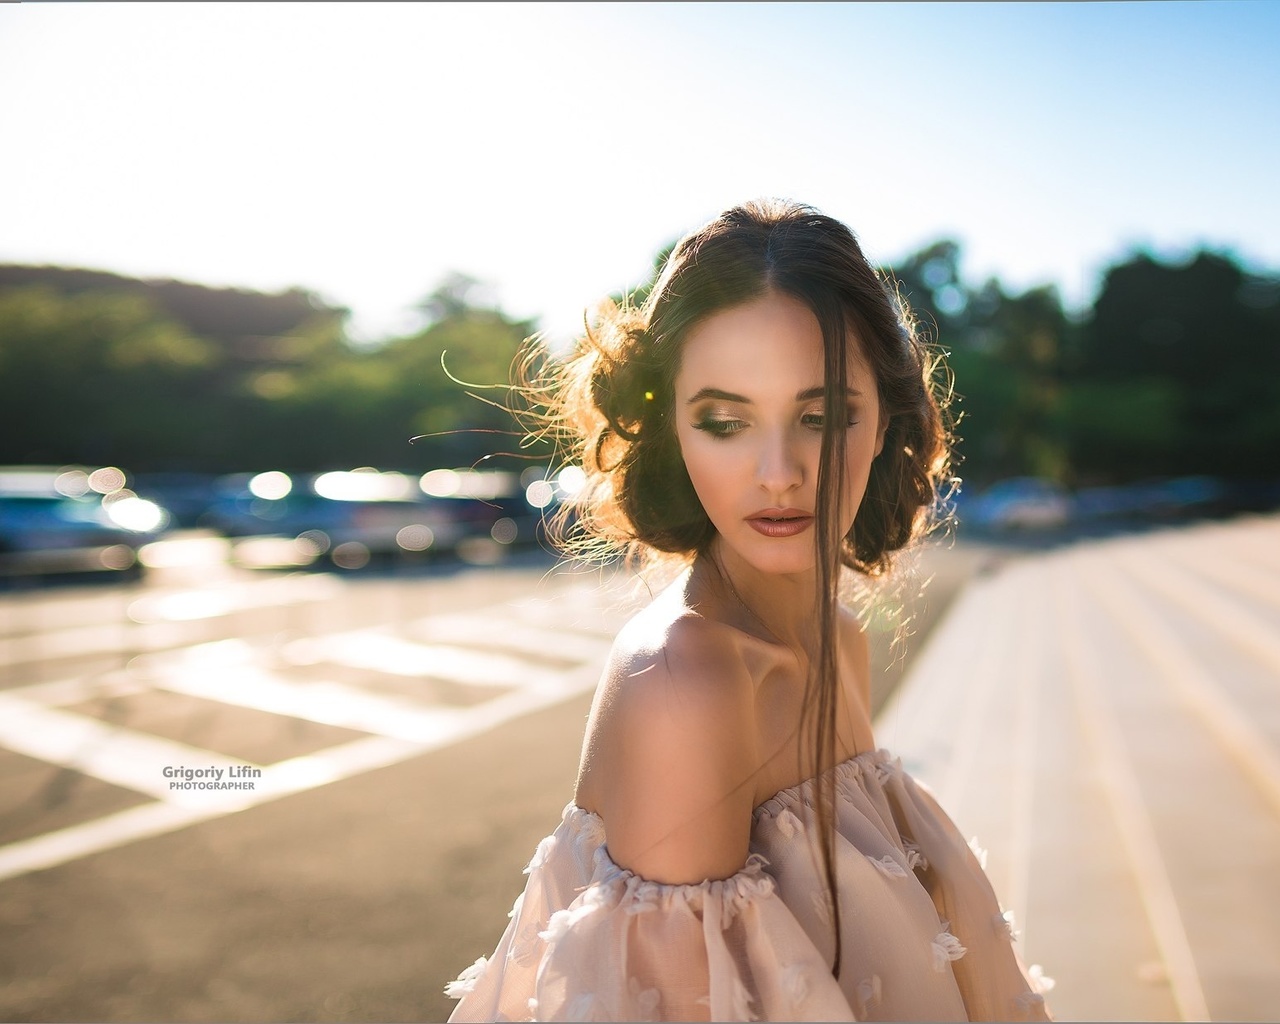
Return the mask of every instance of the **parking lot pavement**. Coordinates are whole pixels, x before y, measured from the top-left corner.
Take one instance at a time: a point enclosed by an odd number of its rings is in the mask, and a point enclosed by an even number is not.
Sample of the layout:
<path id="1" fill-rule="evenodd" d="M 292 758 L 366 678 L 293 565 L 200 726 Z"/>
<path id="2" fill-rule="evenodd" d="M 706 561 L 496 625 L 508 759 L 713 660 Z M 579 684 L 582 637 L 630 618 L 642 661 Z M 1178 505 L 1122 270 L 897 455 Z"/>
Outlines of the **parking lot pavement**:
<path id="1" fill-rule="evenodd" d="M 530 855 L 571 794 L 583 726 L 602 656 L 628 608 L 604 578 L 542 576 L 546 567 L 427 580 L 225 579 L 217 587 L 178 586 L 32 599 L 6 606 L 0 641 L 0 1019 L 137 1020 L 441 1020 L 451 1009 L 441 985 L 496 941 Z M 1280 724 L 1277 520 L 1260 519 L 1014 556 L 966 546 L 934 553 L 918 578 L 933 577 L 925 598 L 872 619 L 879 696 L 878 739 L 939 792 L 961 826 L 989 848 L 992 880 L 1023 928 L 1021 955 L 1059 979 L 1049 1001 L 1061 1019 L 1162 1019 L 1207 1016 L 1265 1020 L 1278 999 L 1275 867 L 1280 846 L 1275 760 Z M 261 769 L 250 790 L 168 789 L 163 767 Z M 910 616 L 922 645 L 905 660 L 888 643 L 898 623 Z"/>
<path id="2" fill-rule="evenodd" d="M 444 1018 L 451 1005 L 441 990 L 472 949 L 491 945 L 522 880 L 520 869 L 570 796 L 590 695 L 614 631 L 644 594 L 610 573 L 563 573 L 540 564 L 429 577 L 346 577 L 175 569 L 128 586 L 0 595 L 0 979 L 0 1019 L 363 1020 Z M 951 549 L 928 561 L 929 597 L 883 611 L 873 626 L 882 700 L 907 661 L 890 641 L 905 617 L 915 631 L 940 610 L 984 554 Z M 166 776 L 165 769 L 223 772 L 222 778 Z M 246 789 L 170 788 L 213 780 Z"/>
<path id="3" fill-rule="evenodd" d="M 555 611 L 547 609 L 548 596 L 521 596 L 489 606 L 374 625 L 331 624 L 324 631 L 226 635 L 244 614 L 280 614 L 281 605 L 333 595 L 334 582 L 323 577 L 285 577 L 210 590 L 148 593 L 131 601 L 132 629 L 107 621 L 85 625 L 50 621 L 40 640 L 42 649 L 61 652 L 57 661 L 81 670 L 0 690 L 0 758 L 5 761 L 4 803 L 9 809 L 0 828 L 0 880 L 40 870 L 407 760 L 593 689 L 612 626 L 601 608 L 612 606 L 598 578 L 565 578 L 543 589 L 555 595 Z M 0 649 L 11 668 L 18 666 L 33 637 L 8 636 Z M 122 648 L 130 652 L 123 668 L 83 670 L 84 658 L 119 656 Z M 77 800 L 34 799 L 43 773 L 46 793 L 61 789 L 76 793 Z"/>
<path id="4" fill-rule="evenodd" d="M 1057 979 L 1048 1003 L 1061 1020 L 1273 1020 L 1280 1001 L 1280 670 L 1280 518 L 1259 517 L 1079 545 L 1018 560 L 971 584 L 935 633 L 877 723 L 878 739 L 934 789 L 963 830 L 988 850 L 991 879 L 1022 930 L 1020 955 Z"/>
<path id="5" fill-rule="evenodd" d="M 577 737 L 543 756 L 529 725 L 550 716 L 580 736 L 581 722 L 566 709 L 589 696 L 625 604 L 608 573 L 567 573 L 536 566 L 416 579 L 230 575 L 212 582 L 10 596 L 0 624 L 0 1019 L 140 1020 L 431 1019 L 458 928 L 433 909 L 481 889 L 469 872 L 487 864 L 484 853 L 467 853 L 476 825 L 454 808 L 485 806 L 519 817 L 547 793 L 563 799 L 562 758 L 576 760 Z M 487 771 L 460 770 L 476 747 L 485 752 Z"/>

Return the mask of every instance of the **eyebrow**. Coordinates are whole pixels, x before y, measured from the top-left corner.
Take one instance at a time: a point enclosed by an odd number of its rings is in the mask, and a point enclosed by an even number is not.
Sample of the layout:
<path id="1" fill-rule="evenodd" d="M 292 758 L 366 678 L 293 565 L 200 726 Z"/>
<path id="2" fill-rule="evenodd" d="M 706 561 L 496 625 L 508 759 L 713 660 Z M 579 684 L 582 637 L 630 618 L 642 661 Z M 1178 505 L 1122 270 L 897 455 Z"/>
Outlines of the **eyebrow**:
<path id="1" fill-rule="evenodd" d="M 716 388 L 707 387 L 699 390 L 689 399 L 687 404 L 691 404 L 708 399 L 713 399 L 744 404 L 753 404 L 750 398 L 741 395 Z M 818 386 L 797 393 L 795 399 L 798 403 L 824 396 L 824 387 Z M 850 397 L 861 397 L 861 392 L 853 388 L 846 388 L 846 395 Z"/>

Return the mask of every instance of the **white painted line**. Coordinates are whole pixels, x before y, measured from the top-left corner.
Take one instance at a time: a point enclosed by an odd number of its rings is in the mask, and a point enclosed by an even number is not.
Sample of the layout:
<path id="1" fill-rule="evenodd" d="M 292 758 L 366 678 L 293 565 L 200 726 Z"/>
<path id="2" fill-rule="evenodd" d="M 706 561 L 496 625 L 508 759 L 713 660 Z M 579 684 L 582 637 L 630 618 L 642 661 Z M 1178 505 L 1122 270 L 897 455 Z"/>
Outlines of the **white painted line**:
<path id="1" fill-rule="evenodd" d="M 224 794 L 188 794 L 200 797 L 186 805 L 159 803 L 145 805 L 0 848 L 0 880 L 54 867 L 77 859 L 253 807 L 283 797 L 408 760 L 423 753 L 442 748 L 480 734 L 513 719 L 547 708 L 595 688 L 600 666 L 592 665 L 560 676 L 556 685 L 540 685 L 512 692 L 461 712 L 452 723 L 452 728 L 415 742 L 378 736 L 363 738 L 309 755 L 265 767 L 253 790 Z M 40 709 L 48 714 L 67 714 Z"/>
<path id="2" fill-rule="evenodd" d="M 220 808 L 164 803 L 149 803 L 91 821 L 0 847 L 0 881 L 67 863 L 93 853 L 177 830 L 226 813 Z"/>
<path id="3" fill-rule="evenodd" d="M 1080 727 L 1099 770 L 1098 775 L 1130 863 L 1130 872 L 1149 920 L 1153 937 L 1164 962 L 1176 1006 L 1185 1021 L 1206 1021 L 1211 1019 L 1183 921 L 1160 849 L 1132 764 L 1126 754 L 1123 733 L 1103 695 L 1099 680 L 1105 677 L 1085 636 L 1078 604 L 1078 589 L 1069 577 L 1087 576 L 1093 572 L 1092 559 L 1072 572 L 1066 563 L 1058 563 L 1053 573 L 1058 629 L 1069 641 L 1063 644 L 1066 669 L 1076 698 Z"/>
<path id="4" fill-rule="evenodd" d="M 57 629 L 44 629 L 25 635 L 0 638 L 0 666 L 37 663 L 56 657 L 61 659 L 89 655 L 119 653 L 142 649 L 143 637 L 135 625 L 119 620 L 108 624 Z"/>
<path id="5" fill-rule="evenodd" d="M 170 781 L 162 775 L 164 767 L 219 768 L 249 764 L 244 759 L 195 748 L 182 743 L 107 724 L 90 717 L 35 704 L 0 693 L 0 747 L 73 770 L 171 803 L 190 803 L 194 794 L 189 791 L 170 791 Z"/>
<path id="6" fill-rule="evenodd" d="M 411 638 L 431 642 L 476 645 L 551 661 L 583 661 L 603 657 L 609 650 L 609 641 L 602 636 L 564 632 L 488 615 L 442 615 L 425 618 L 407 625 L 404 630 Z"/>
<path id="7" fill-rule="evenodd" d="M 191 621 L 208 618 L 222 617 L 242 611 L 331 599 L 343 593 L 344 589 L 340 581 L 326 575 L 289 575 L 281 577 L 249 581 L 238 581 L 196 588 L 183 588 L 147 594 L 131 603 L 128 609 L 129 618 L 138 623 Z"/>
<path id="8" fill-rule="evenodd" d="M 383 696 L 336 682 L 291 680 L 254 665 L 254 650 L 241 641 L 222 641 L 186 650 L 176 657 L 149 661 L 145 676 L 155 687 L 224 704 L 420 743 L 452 734 L 464 709 L 424 705 L 407 699 Z"/>
<path id="9" fill-rule="evenodd" d="M 68 679 L 32 684 L 3 691 L 6 695 L 48 707 L 63 707 L 92 699 L 129 696 L 148 690 L 149 685 L 128 669 L 117 669 L 105 673 Z"/>
<path id="10" fill-rule="evenodd" d="M 315 753 L 303 755 L 267 766 L 250 795 L 249 807 L 295 793 L 301 792 L 402 762 L 425 751 L 456 741 L 459 731 L 456 726 L 452 731 L 442 730 L 416 741 L 376 736 L 359 738 Z"/>
<path id="11" fill-rule="evenodd" d="M 503 610 L 532 625 L 612 638 L 625 620 L 618 607 L 619 598 L 592 588 L 574 588 L 552 599 L 528 598 L 515 600 L 508 603 Z"/>
<path id="12" fill-rule="evenodd" d="M 259 608 L 283 608 L 305 602 L 329 599 L 341 591 L 341 583 L 327 576 L 284 578 L 154 593 L 130 602 L 126 609 L 118 599 L 110 601 L 69 600 L 64 604 L 37 602 L 23 609 L 24 630 L 0 638 L 0 667 L 43 660 L 52 654 L 59 658 L 116 653 L 126 654 L 169 649 L 207 638 L 208 632 L 203 620 Z M 96 618 L 106 620 L 77 626 L 62 626 L 66 622 Z"/>
<path id="13" fill-rule="evenodd" d="M 501 654 L 441 644 L 419 644 L 376 628 L 318 637 L 309 637 L 287 642 L 280 650 L 280 658 L 298 665 L 328 663 L 378 672 L 389 675 L 418 678 L 427 677 L 478 687 L 518 687 L 557 674 L 531 665 L 525 660 Z"/>
<path id="14" fill-rule="evenodd" d="M 24 701 L 9 694 L 0 705 L 0 744 L 160 798 L 160 801 L 0 848 L 0 879 L 40 870 L 390 765 L 456 743 L 595 688 L 606 645 L 591 637 L 568 637 L 563 628 L 598 635 L 609 631 L 600 621 L 601 586 L 568 590 L 569 606 L 530 598 L 472 614 L 475 622 L 514 634 L 519 645 L 536 642 L 525 626 L 510 630 L 509 615 L 559 627 L 539 634 L 540 644 L 591 656 L 591 663 L 569 672 L 541 671 L 513 658 L 437 645 L 413 644 L 381 633 L 371 643 L 365 630 L 357 639 L 357 657 L 404 673 L 410 662 L 430 656 L 432 675 L 453 670 L 463 683 L 475 684 L 474 672 L 495 684 L 517 688 L 471 708 L 436 708 L 381 698 L 332 683 L 312 688 L 252 669 L 253 649 L 242 641 L 230 641 L 136 659 L 139 673 L 155 672 L 164 688 L 311 720 L 382 732 L 263 768 L 251 791 L 169 791 L 161 772 L 166 764 L 191 767 L 243 765 L 247 762 L 138 733 L 33 702 L 58 703 L 102 695 L 104 679 L 109 688 L 138 682 L 132 671 L 23 687 Z M 190 620 L 213 607 L 185 597 L 183 602 L 136 607 L 139 616 Z M 80 633 L 81 648 L 113 646 L 106 632 Z M 578 619 L 591 618 L 595 626 L 574 625 L 575 603 Z M 480 626 L 471 626 L 467 638 L 481 638 Z M 119 624 L 107 628 L 121 636 Z"/>
<path id="15" fill-rule="evenodd" d="M 263 777 L 254 780 L 253 791 L 191 792 L 183 803 L 163 802 L 146 804 L 94 820 L 0 847 L 0 880 L 53 867 L 96 853 L 242 811 L 269 801 L 403 761 L 423 751 L 421 746 L 378 737 L 358 740 L 312 755 L 291 759 L 263 769 Z"/>
<path id="16" fill-rule="evenodd" d="M 1092 556 L 1081 555 L 1082 572 L 1088 576 L 1089 589 L 1144 654 L 1161 672 L 1162 678 L 1173 685 L 1181 698 L 1200 722 L 1219 742 L 1246 776 L 1280 816 L 1280 757 L 1264 735 L 1222 692 L 1170 627 L 1158 618 L 1108 561 Z"/>

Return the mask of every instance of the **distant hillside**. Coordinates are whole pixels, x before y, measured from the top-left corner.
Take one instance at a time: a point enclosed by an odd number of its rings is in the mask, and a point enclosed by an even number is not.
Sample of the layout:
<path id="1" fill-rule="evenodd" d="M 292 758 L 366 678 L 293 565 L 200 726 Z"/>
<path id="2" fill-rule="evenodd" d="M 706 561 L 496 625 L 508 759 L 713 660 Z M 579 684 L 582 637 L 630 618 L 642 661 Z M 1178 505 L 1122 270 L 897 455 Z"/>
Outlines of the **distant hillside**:
<path id="1" fill-rule="evenodd" d="M 216 288 L 168 279 L 144 280 L 104 271 L 47 266 L 0 264 L 0 291 L 41 284 L 67 297 L 92 292 L 142 294 L 157 308 L 194 335 L 219 344 L 232 355 L 252 358 L 263 340 L 283 337 L 320 313 L 342 314 L 346 311 L 325 305 L 316 295 L 298 287 L 272 294 L 232 288 Z"/>

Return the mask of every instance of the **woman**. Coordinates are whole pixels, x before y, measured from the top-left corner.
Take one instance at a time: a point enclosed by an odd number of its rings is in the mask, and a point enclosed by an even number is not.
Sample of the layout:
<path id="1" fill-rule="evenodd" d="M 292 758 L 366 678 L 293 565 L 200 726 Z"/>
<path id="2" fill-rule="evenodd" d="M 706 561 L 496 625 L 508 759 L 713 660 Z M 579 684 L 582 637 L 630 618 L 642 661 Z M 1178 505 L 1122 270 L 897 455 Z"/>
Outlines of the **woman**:
<path id="1" fill-rule="evenodd" d="M 868 647 L 856 617 L 837 601 L 843 568 L 880 576 L 896 552 L 926 529 L 949 455 L 930 360 L 846 227 L 798 204 L 754 203 L 727 212 L 679 242 L 642 309 L 613 310 L 543 382 L 553 424 L 567 431 L 589 482 L 574 510 L 584 536 L 639 552 L 684 558 L 685 570 L 617 636 L 591 710 L 574 800 L 528 866 L 529 881 L 493 958 L 479 961 L 446 991 L 462 999 L 450 1020 L 627 1020 L 1042 1019 L 1045 1005 L 1010 948 L 1013 934 L 975 857 L 934 800 L 874 743 L 870 715 Z"/>

